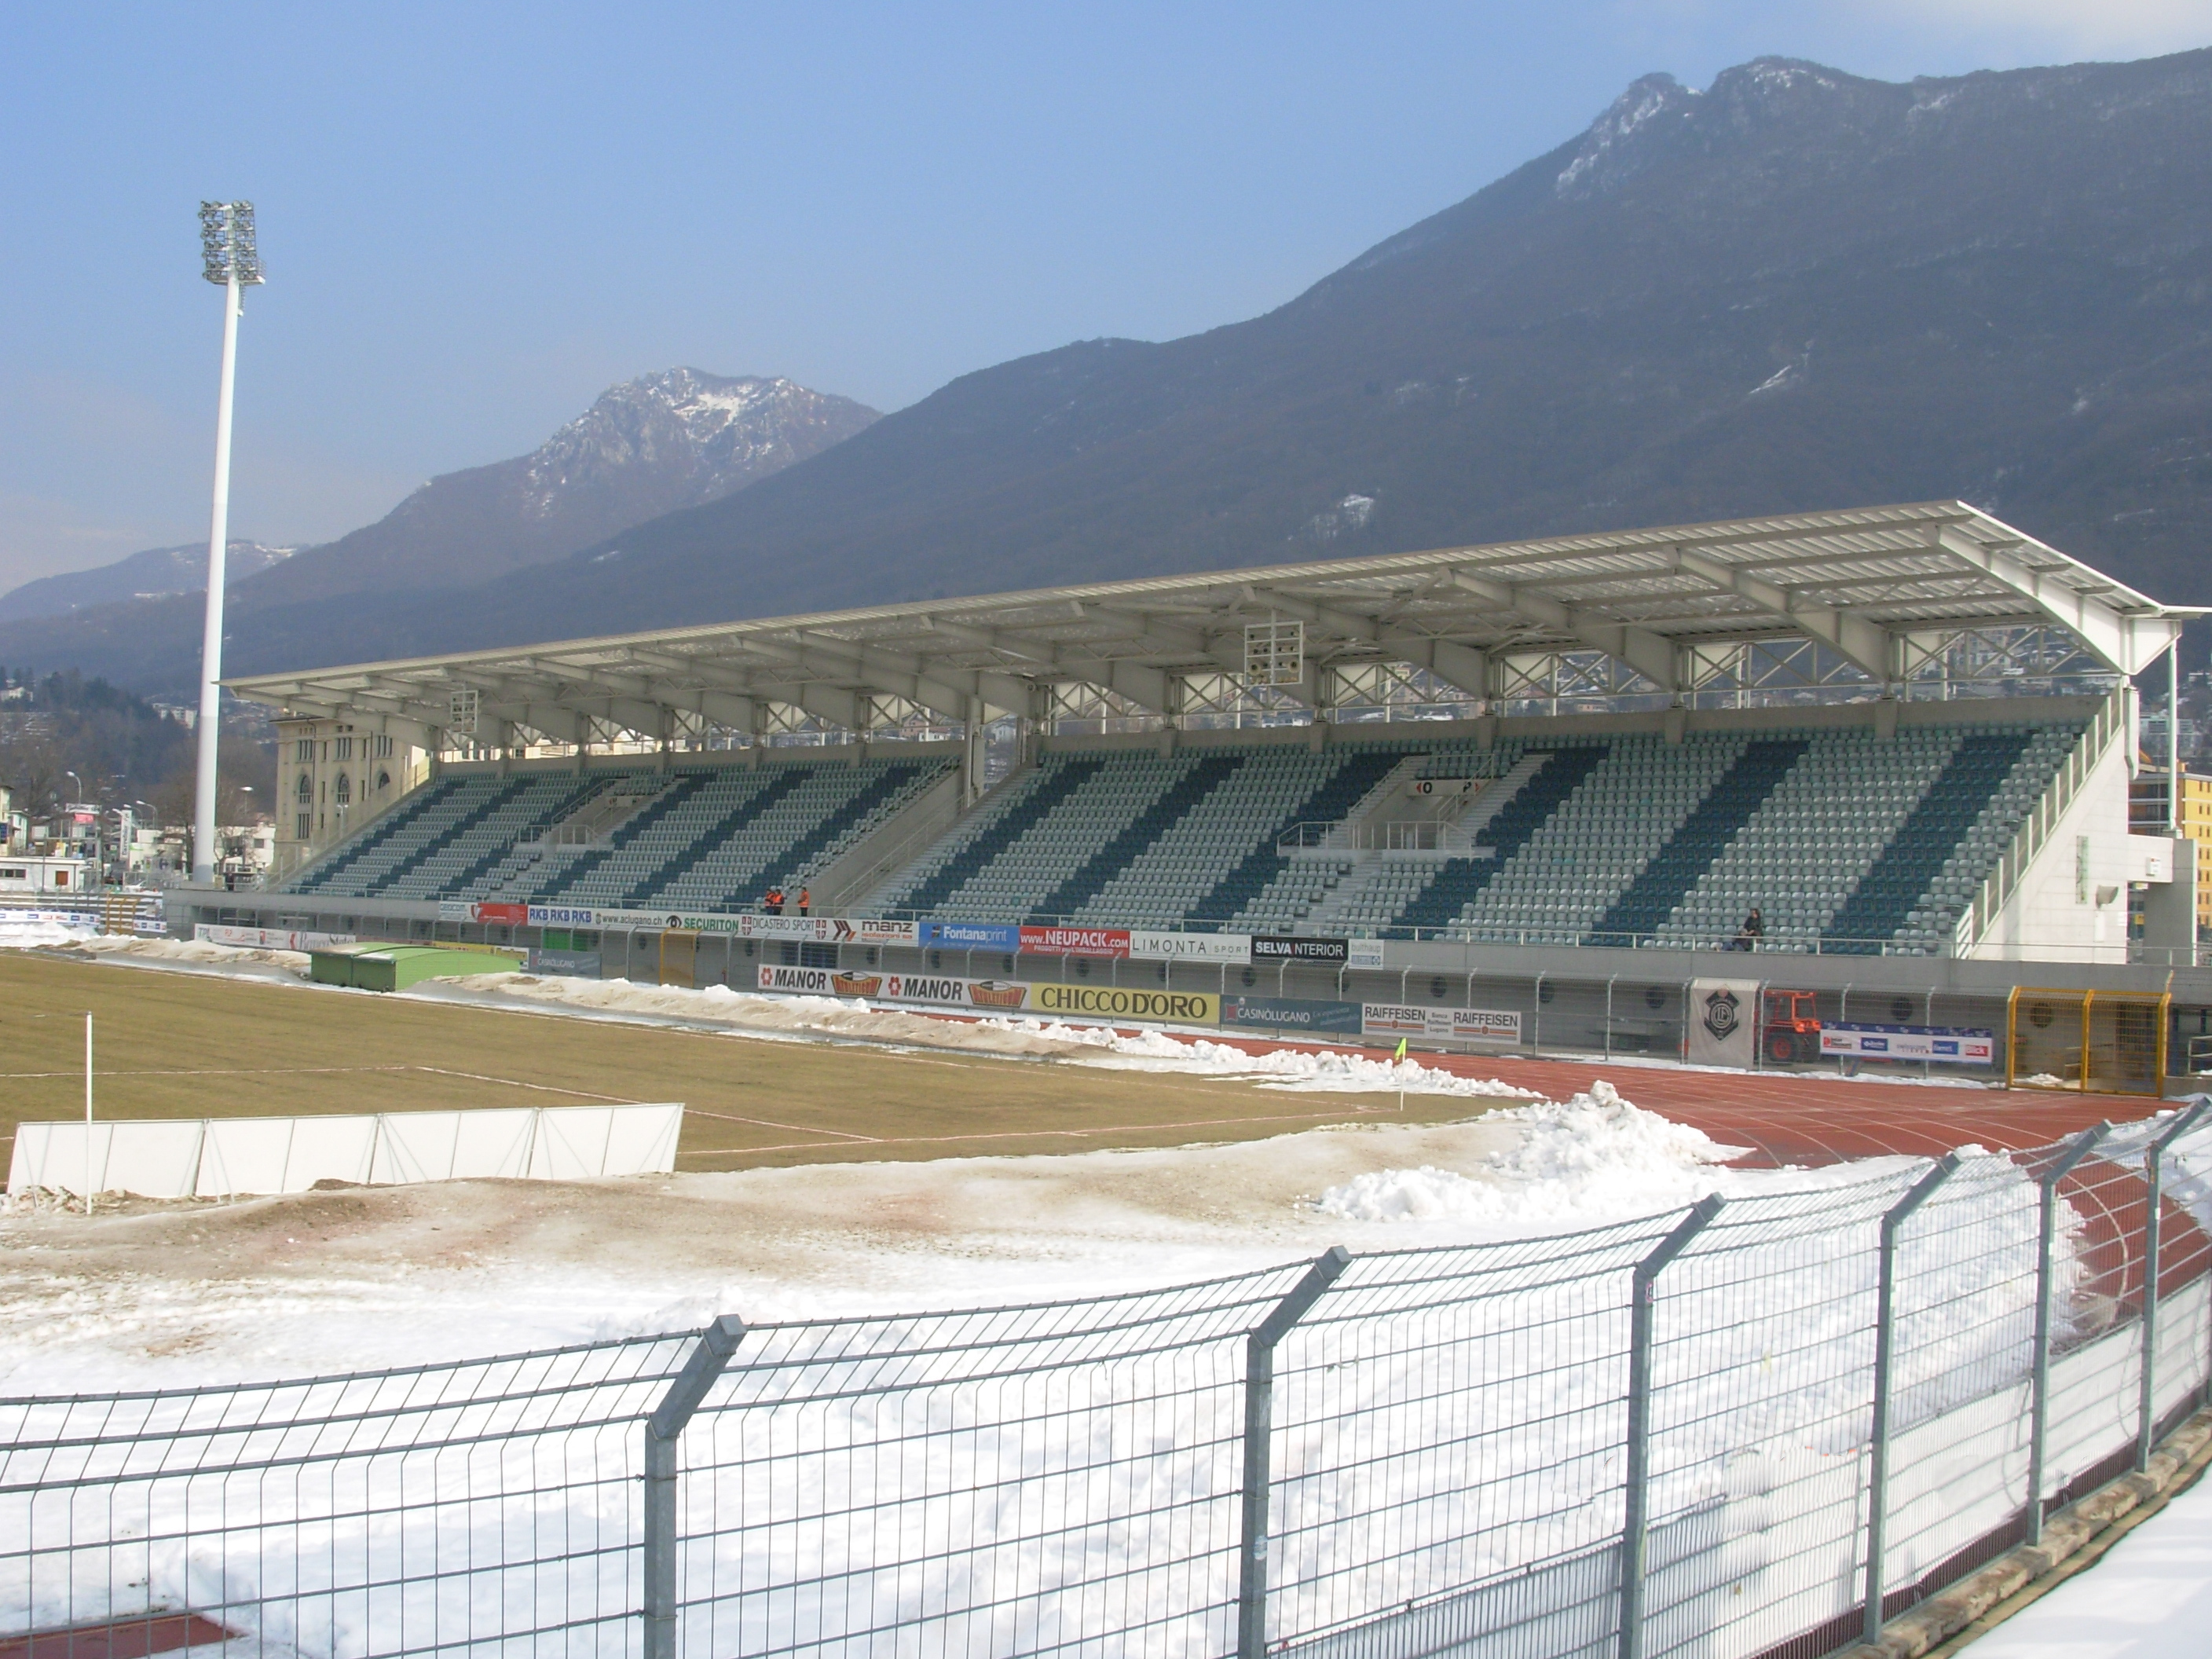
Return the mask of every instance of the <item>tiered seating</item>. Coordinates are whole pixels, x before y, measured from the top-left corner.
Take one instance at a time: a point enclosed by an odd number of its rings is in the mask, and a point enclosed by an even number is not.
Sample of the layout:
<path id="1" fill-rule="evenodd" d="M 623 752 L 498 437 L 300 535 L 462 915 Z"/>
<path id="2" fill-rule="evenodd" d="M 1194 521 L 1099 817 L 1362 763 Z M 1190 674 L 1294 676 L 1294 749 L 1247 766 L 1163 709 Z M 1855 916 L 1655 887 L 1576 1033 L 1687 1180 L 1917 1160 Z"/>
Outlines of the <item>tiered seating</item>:
<path id="1" fill-rule="evenodd" d="M 1187 912 L 1187 921 L 1200 926 L 1214 925 L 1226 931 L 1284 932 L 1317 900 L 1305 896 L 1326 890 L 1332 866 L 1318 866 L 1303 860 L 1287 866 L 1274 849 L 1280 836 L 1299 823 L 1336 823 L 1357 814 L 1407 755 L 1396 748 L 1379 748 L 1339 757 L 1309 757 L 1322 763 L 1316 787 L 1269 823 L 1263 817 L 1255 827 L 1265 827 L 1255 842 Z"/>
<path id="2" fill-rule="evenodd" d="M 1474 836 L 1479 847 L 1494 851 L 1491 858 L 1450 859 L 1431 866 L 1431 878 L 1413 892 L 1398 913 L 1393 933 L 1418 933 L 1419 930 L 1449 929 L 1455 937 L 1468 937 L 1460 926 L 1485 893 L 1608 756 L 1606 744 L 1560 746 Z M 1476 925 L 1499 926 L 1500 911 L 1494 906 L 1485 910 Z"/>
<path id="3" fill-rule="evenodd" d="M 946 901 L 1096 778 L 1105 763 L 1100 758 L 1051 757 L 1008 786 L 981 811 L 959 824 L 874 894 L 865 908 L 878 915 L 942 914 Z"/>
<path id="4" fill-rule="evenodd" d="M 1753 907 L 1759 908 L 1770 948 L 1795 948 L 1819 937 L 1948 761 L 1960 739 L 1956 728 L 1905 727 L 1886 744 L 1862 727 L 1810 736 L 1802 757 L 1741 831 L 1685 892 L 1656 933 L 1660 943 L 1710 946 L 1732 939 Z"/>
<path id="5" fill-rule="evenodd" d="M 368 830 L 291 874 L 276 890 L 304 893 L 326 892 L 359 896 L 352 878 L 364 872 L 379 873 L 450 829 L 452 823 L 479 801 L 481 796 L 466 793 L 477 780 L 447 776 L 432 781 L 380 817 Z"/>
<path id="6" fill-rule="evenodd" d="M 939 778 L 947 763 L 933 759 L 921 762 L 866 762 L 850 765 L 807 769 L 794 787 L 769 801 L 756 801 L 757 809 L 738 824 L 678 854 L 650 879 L 632 889 L 629 903 L 714 911 L 751 908 L 769 885 L 779 884 L 794 894 L 827 866 Z"/>
<path id="7" fill-rule="evenodd" d="M 1686 786 L 1701 786 L 1709 774 L 1694 763 L 1698 749 L 1731 757 L 1733 763 L 1689 811 L 1658 814 L 1665 821 L 1652 827 L 1672 830 L 1662 847 L 1642 861 L 1642 866 L 1600 919 L 1586 943 L 1634 946 L 1667 921 L 1688 890 L 1723 854 L 1804 754 L 1808 744 L 1803 739 L 1784 738 L 1742 743 L 1739 740 L 1686 744 L 1682 765 L 1639 763 L 1651 790 L 1670 807 L 1679 803 Z M 1632 809 L 1635 796 L 1621 805 Z"/>
<path id="8" fill-rule="evenodd" d="M 1948 767 L 1831 924 L 1825 937 L 1837 940 L 1891 939 L 1911 954 L 1932 953 L 1954 935 L 1958 919 L 2072 742 L 2073 733 L 1983 729 L 1968 732 Z M 1849 944 L 1823 947 L 1850 951 Z"/>
<path id="9" fill-rule="evenodd" d="M 1219 782 L 1188 811 L 1118 864 L 1078 915 L 1078 919 L 1154 927 L 1218 921 L 1241 888 L 1240 875 L 1256 861 L 1270 871 L 1280 868 L 1274 845 L 1280 834 L 1314 812 L 1341 811 L 1368 793 L 1373 779 L 1389 771 L 1400 757 L 1394 751 L 1348 756 L 1275 748 L 1237 757 Z"/>
<path id="10" fill-rule="evenodd" d="M 602 785 L 598 777 L 581 781 L 572 772 L 538 772 L 493 781 L 496 786 L 481 805 L 462 816 L 447 830 L 366 885 L 367 896 L 423 900 L 451 896 L 484 875 L 524 836 L 539 832 L 565 815 Z"/>

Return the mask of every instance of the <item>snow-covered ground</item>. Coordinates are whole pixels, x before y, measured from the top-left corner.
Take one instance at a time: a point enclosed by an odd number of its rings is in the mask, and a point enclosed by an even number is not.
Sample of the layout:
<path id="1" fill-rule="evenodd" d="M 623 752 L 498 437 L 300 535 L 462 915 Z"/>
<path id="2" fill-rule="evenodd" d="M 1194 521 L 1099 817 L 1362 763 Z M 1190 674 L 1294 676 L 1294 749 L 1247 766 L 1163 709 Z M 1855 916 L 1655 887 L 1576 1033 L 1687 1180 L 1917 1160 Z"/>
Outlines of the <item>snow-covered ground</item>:
<path id="1" fill-rule="evenodd" d="M 2071 1578 L 1971 1645 L 1972 1659 L 2200 1659 L 2212 1650 L 2212 1480 L 2202 1480 L 2122 1540 L 2096 1565 Z"/>
<path id="2" fill-rule="evenodd" d="M 17 1270 L 1 1283 L 0 1390 L 39 1393 L 345 1370 L 694 1327 L 721 1311 L 782 1319 L 1030 1300 L 1188 1282 L 1312 1255 L 1337 1242 L 1358 1252 L 1541 1235 L 1668 1212 L 1711 1191 L 1743 1194 L 1865 1179 L 1882 1166 L 1751 1172 L 1717 1167 L 1735 1151 L 1634 1107 L 1601 1082 L 1568 1103 L 1518 1104 L 1464 1124 L 1430 1127 L 1365 1122 L 1227 1146 L 1041 1157 L 840 1164 L 579 1183 L 460 1182 L 319 1193 L 224 1205 L 141 1203 L 95 1219 L 20 1209 L 0 1225 Z"/>

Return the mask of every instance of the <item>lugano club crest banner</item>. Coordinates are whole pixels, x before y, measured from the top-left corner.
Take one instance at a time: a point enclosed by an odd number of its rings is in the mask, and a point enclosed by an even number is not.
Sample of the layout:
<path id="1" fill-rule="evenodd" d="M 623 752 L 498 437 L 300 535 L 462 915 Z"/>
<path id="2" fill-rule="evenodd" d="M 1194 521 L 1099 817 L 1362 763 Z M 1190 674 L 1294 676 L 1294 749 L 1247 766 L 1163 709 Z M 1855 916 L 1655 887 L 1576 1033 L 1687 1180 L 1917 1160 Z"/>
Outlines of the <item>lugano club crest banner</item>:
<path id="1" fill-rule="evenodd" d="M 1690 1062 L 1750 1070 L 1756 1061 L 1759 981 L 1698 979 L 1692 981 L 1686 1019 L 1686 1060 Z"/>

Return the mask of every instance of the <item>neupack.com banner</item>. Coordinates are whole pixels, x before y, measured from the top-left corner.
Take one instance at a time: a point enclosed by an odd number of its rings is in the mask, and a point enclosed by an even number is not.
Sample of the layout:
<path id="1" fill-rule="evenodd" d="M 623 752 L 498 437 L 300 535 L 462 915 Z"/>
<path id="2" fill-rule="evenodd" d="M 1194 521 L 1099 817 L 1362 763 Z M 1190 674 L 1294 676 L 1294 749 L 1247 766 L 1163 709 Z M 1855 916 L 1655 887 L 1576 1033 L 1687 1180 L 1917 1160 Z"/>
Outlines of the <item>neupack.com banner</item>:
<path id="1" fill-rule="evenodd" d="M 1115 958 L 1127 958 L 1130 954 L 1131 935 L 1127 929 L 1022 925 L 1018 931 L 1020 951 L 1025 954 Z"/>

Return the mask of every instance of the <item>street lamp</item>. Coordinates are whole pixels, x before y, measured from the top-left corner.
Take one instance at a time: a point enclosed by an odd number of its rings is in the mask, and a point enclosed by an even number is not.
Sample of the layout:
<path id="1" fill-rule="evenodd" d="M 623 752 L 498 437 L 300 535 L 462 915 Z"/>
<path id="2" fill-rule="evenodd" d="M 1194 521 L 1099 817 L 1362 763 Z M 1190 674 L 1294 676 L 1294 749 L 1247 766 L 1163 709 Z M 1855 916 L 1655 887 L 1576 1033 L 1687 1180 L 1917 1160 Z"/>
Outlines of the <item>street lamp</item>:
<path id="1" fill-rule="evenodd" d="M 215 869 L 216 798 L 220 710 L 220 686 L 237 319 L 242 313 L 242 288 L 264 282 L 257 247 L 253 207 L 250 202 L 202 202 L 199 208 L 204 279 L 224 289 L 224 317 L 204 638 L 192 850 L 193 881 L 212 886 Z"/>

